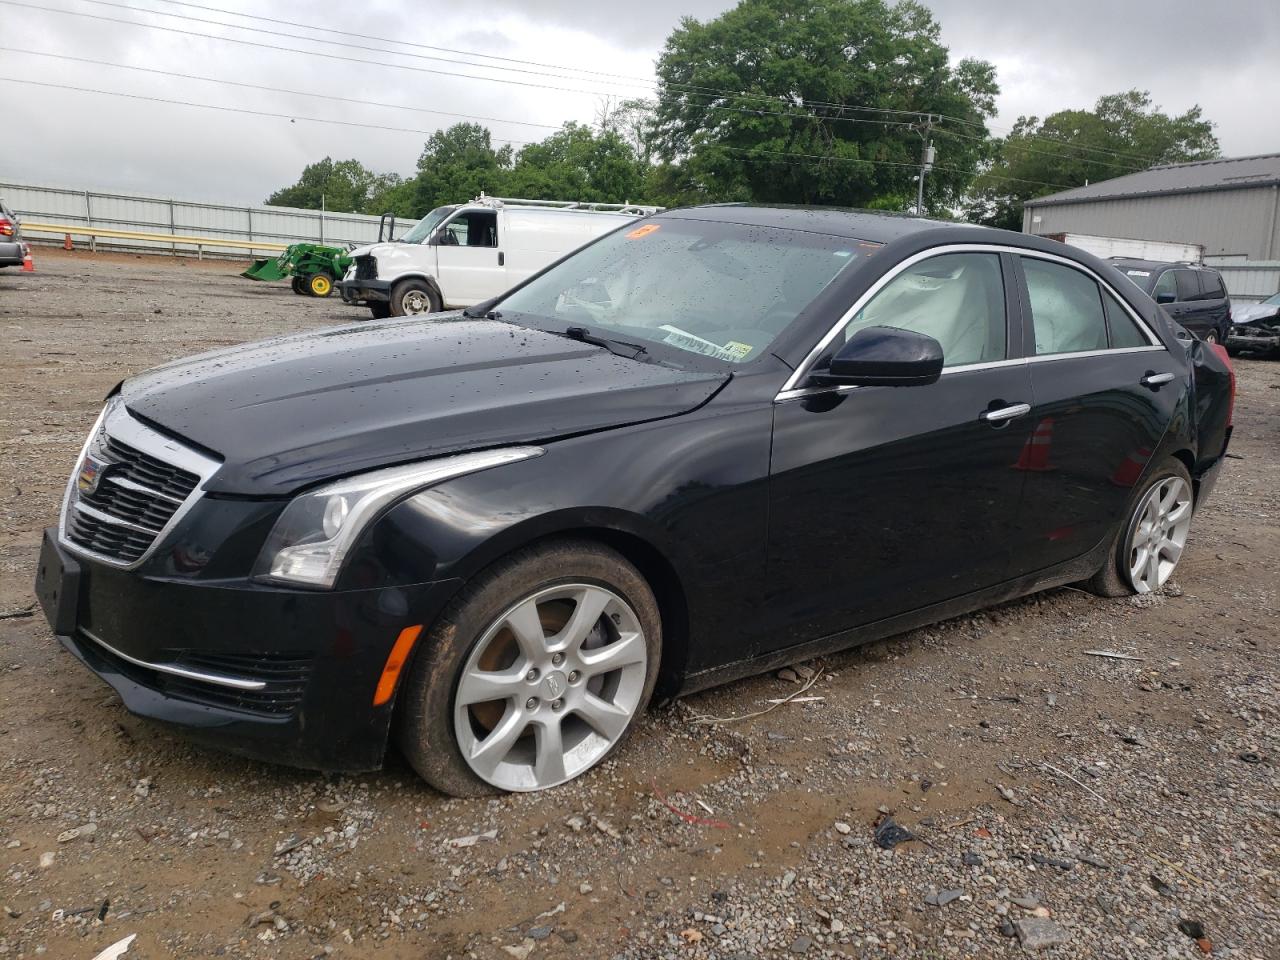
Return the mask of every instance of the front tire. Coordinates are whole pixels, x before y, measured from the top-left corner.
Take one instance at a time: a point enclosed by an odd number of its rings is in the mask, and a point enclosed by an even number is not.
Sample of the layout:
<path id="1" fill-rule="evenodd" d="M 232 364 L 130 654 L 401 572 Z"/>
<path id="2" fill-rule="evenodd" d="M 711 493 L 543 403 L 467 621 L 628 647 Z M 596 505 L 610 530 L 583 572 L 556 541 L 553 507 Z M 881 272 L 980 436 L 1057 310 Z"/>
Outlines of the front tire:
<path id="1" fill-rule="evenodd" d="M 312 275 L 307 279 L 306 283 L 308 291 L 311 295 L 320 298 L 325 298 L 331 295 L 333 291 L 333 282 L 331 277 L 325 273 L 317 273 Z"/>
<path id="2" fill-rule="evenodd" d="M 390 296 L 390 310 L 392 316 L 413 316 L 426 313 L 439 312 L 442 308 L 440 297 L 432 286 L 421 280 L 407 279 L 395 285 Z"/>
<path id="3" fill-rule="evenodd" d="M 525 549 L 494 565 L 465 588 L 422 641 L 402 690 L 396 734 L 405 757 L 426 782 L 453 797 L 547 789 L 576 778 L 608 757 L 626 738 L 653 694 L 661 650 L 661 621 L 655 597 L 641 574 L 617 552 L 593 542 L 565 541 Z"/>
<path id="4" fill-rule="evenodd" d="M 1156 592 L 1166 583 L 1176 567 L 1184 550 L 1194 510 L 1193 487 L 1189 472 L 1180 460 L 1170 457 L 1142 483 L 1140 494 L 1132 501 L 1123 523 L 1118 527 L 1107 562 L 1085 585 L 1089 590 L 1100 596 L 1113 597 Z"/>
<path id="5" fill-rule="evenodd" d="M 372 319 L 377 320 L 381 320 L 386 319 L 391 316 L 391 308 L 389 303 L 378 301 L 373 301 L 369 303 L 369 307 Z"/>

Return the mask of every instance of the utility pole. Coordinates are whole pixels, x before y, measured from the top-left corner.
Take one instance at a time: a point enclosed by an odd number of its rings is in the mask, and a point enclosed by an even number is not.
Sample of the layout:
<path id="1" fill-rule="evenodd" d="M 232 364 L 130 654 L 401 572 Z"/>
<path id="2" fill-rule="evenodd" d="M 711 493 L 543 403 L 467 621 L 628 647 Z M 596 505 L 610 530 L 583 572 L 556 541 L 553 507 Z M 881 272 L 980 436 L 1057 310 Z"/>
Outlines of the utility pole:
<path id="1" fill-rule="evenodd" d="M 925 114 L 922 119 L 915 127 L 922 139 L 922 151 L 918 184 L 916 210 L 916 216 L 923 216 L 923 204 L 925 176 L 933 167 L 935 156 L 935 151 L 931 141 L 931 130 L 936 121 L 940 121 L 942 117 L 931 114 Z"/>

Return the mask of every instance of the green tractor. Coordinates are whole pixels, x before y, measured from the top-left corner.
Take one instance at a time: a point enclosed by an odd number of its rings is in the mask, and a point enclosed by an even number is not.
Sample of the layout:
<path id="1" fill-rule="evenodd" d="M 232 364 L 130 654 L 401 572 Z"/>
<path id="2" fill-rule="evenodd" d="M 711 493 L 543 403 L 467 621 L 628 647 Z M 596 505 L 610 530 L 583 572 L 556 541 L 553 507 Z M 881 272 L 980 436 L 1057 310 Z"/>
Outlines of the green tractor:
<path id="1" fill-rule="evenodd" d="M 275 281 L 290 277 L 292 290 L 297 294 L 321 297 L 327 297 L 332 293 L 334 282 L 345 274 L 352 261 L 346 249 L 310 243 L 297 243 L 290 246 L 275 258 L 259 258 L 241 276 L 258 281 Z"/>

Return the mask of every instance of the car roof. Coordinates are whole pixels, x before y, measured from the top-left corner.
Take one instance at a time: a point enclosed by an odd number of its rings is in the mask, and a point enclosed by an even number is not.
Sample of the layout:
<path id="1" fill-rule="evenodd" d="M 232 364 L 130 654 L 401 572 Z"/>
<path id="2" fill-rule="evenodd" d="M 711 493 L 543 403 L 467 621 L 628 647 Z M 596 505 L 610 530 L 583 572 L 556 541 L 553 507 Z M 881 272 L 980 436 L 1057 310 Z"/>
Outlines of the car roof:
<path id="1" fill-rule="evenodd" d="M 957 240 L 975 242 L 974 232 L 981 232 L 981 239 L 990 242 L 1028 244 L 1021 242 L 1030 239 L 1027 235 L 977 225 L 930 219 L 909 214 L 835 207 L 750 204 L 714 204 L 673 209 L 654 215 L 660 218 L 692 219 L 805 231 L 884 244 L 903 237 L 927 231 L 955 230 Z"/>

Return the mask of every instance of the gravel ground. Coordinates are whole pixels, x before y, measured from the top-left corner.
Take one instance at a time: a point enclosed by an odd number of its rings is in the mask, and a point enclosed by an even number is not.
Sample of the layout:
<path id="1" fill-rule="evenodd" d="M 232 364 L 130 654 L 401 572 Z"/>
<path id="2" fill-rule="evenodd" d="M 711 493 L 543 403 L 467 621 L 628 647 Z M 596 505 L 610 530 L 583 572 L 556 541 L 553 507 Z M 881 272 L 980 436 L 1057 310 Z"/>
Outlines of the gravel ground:
<path id="1" fill-rule="evenodd" d="M 104 393 L 120 378 L 166 359 L 240 341 L 348 320 L 353 310 L 233 276 L 238 266 L 37 250 L 37 274 L 0 273 L 0 450 L 0 956 L 84 958 L 133 933 L 130 957 L 445 958 L 1009 957 L 1042 950 L 1045 957 L 1280 957 L 1280 617 L 1280 363 L 1241 361 L 1233 454 L 1215 497 L 1198 517 L 1176 584 L 1157 597 L 1105 601 L 1064 588 L 769 676 L 743 681 L 650 712 L 620 757 L 552 793 L 459 802 L 432 793 L 393 754 L 382 774 L 333 778 L 238 759 L 202 749 L 124 711 L 115 695 L 58 648 L 33 605 L 30 585 L 42 527 L 54 521 L 65 478 Z M 742 722 L 706 722 L 758 711 L 794 693 L 797 699 Z M 1136 659 L 1088 656 L 1100 648 Z"/>

